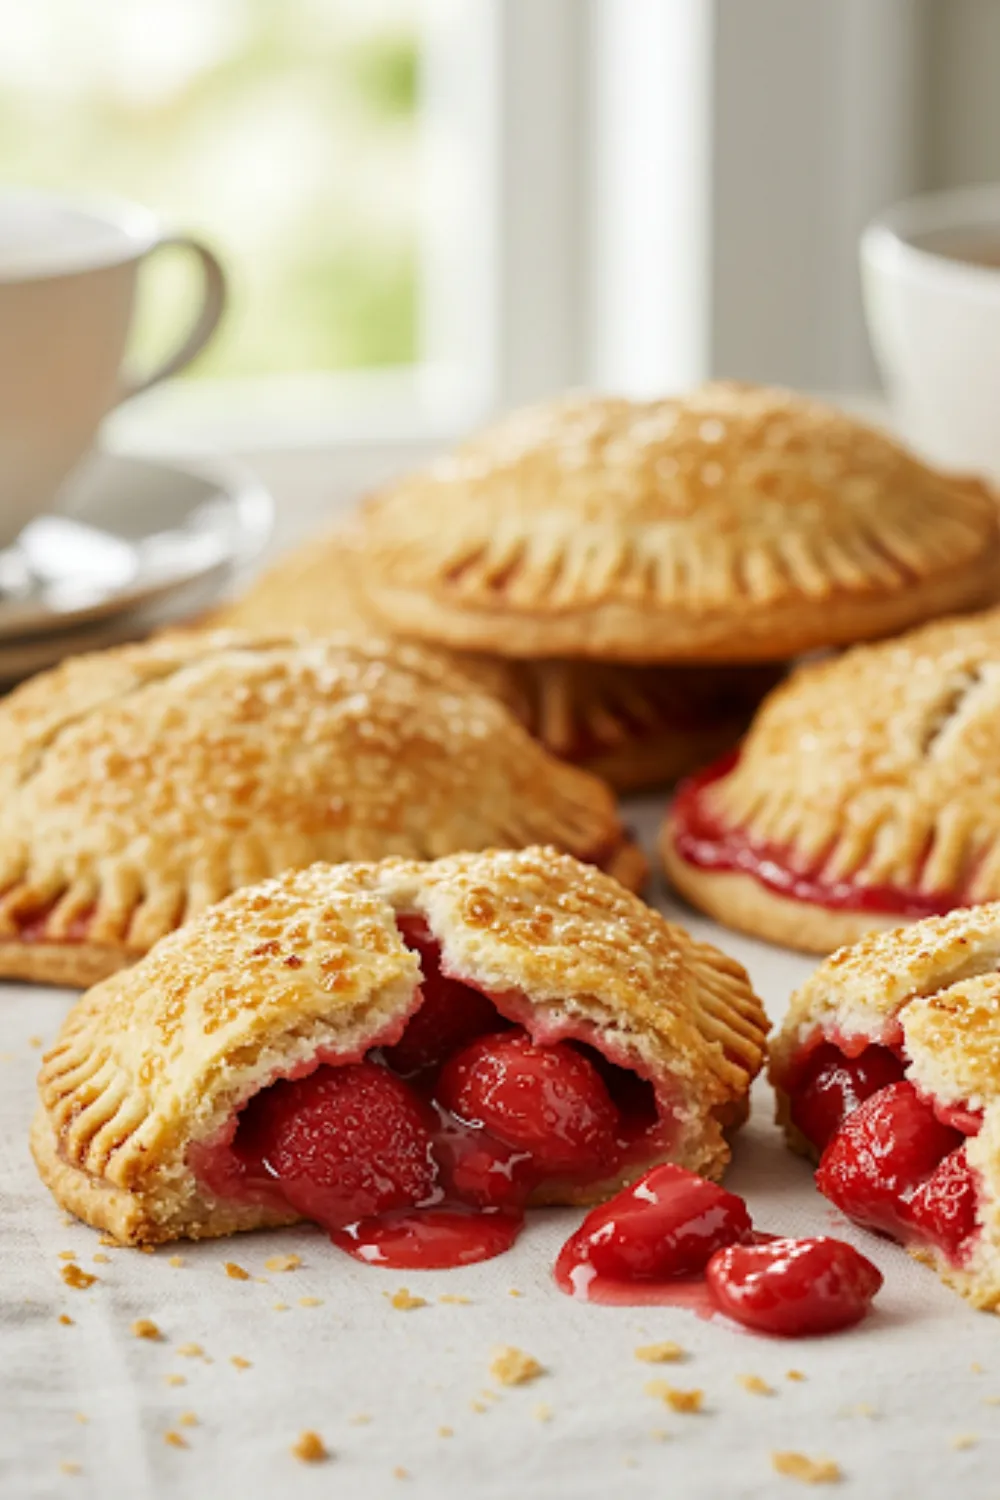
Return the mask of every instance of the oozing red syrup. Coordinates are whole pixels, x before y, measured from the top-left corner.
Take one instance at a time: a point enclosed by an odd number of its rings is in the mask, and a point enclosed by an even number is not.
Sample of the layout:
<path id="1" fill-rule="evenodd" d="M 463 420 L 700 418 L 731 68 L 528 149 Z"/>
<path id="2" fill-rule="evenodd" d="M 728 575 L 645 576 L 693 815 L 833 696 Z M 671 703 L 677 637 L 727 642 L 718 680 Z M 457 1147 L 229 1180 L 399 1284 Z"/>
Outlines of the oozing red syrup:
<path id="1" fill-rule="evenodd" d="M 966 1159 L 965 1142 L 981 1128 L 982 1115 L 964 1106 L 944 1106 L 924 1096 L 904 1077 L 906 1062 L 902 1047 L 871 1045 L 849 1058 L 834 1041 L 824 1040 L 807 1048 L 794 1063 L 787 1084 L 791 1120 L 822 1155 L 815 1179 L 820 1190 L 855 1222 L 910 1245 L 931 1245 L 943 1251 L 953 1263 L 960 1264 L 969 1252 L 977 1230 L 978 1189 L 975 1174 Z"/>
<path id="2" fill-rule="evenodd" d="M 423 978 L 413 1013 L 363 1056 L 325 1058 L 299 1078 L 278 1080 L 248 1101 L 224 1139 L 193 1152 L 190 1165 L 206 1188 L 221 1197 L 293 1211 L 326 1227 L 336 1245 L 364 1262 L 410 1269 L 468 1264 L 508 1249 L 522 1226 L 526 1202 L 538 1189 L 589 1185 L 615 1175 L 628 1162 L 662 1149 L 674 1127 L 668 1108 L 655 1100 L 651 1086 L 587 1044 L 587 1029 L 534 1025 L 534 1036 L 517 1021 L 534 1021 L 519 995 L 488 997 L 442 971 L 439 952 L 427 928 L 414 918 L 399 923 L 408 945 L 420 954 Z"/>
<path id="3" fill-rule="evenodd" d="M 861 884 L 855 881 L 825 879 L 817 862 L 807 868 L 792 850 L 753 836 L 748 830 L 727 825 L 711 810 L 705 792 L 732 772 L 740 757 L 734 750 L 680 785 L 672 809 L 672 834 L 675 847 L 683 859 L 697 868 L 749 875 L 776 894 L 831 909 L 890 914 L 915 919 L 945 913 L 967 902 L 961 891 L 929 893 L 889 884 Z"/>
<path id="4" fill-rule="evenodd" d="M 651 1168 L 639 1181 L 593 1211 L 564 1246 L 556 1262 L 555 1279 L 561 1290 L 579 1299 L 613 1305 L 659 1304 L 679 1305 L 708 1318 L 723 1313 L 755 1331 L 786 1336 L 816 1335 L 849 1326 L 862 1318 L 883 1281 L 877 1269 L 847 1243 L 829 1238 L 794 1240 L 756 1232 L 743 1199 L 680 1168 L 668 1165 Z"/>

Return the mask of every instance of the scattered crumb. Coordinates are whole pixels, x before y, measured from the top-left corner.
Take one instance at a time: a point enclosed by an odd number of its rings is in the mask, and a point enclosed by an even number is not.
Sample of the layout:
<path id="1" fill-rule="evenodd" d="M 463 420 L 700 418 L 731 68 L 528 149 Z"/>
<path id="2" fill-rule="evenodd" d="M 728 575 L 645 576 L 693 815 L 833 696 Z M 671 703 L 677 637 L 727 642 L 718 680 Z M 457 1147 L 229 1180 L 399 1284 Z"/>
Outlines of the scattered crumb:
<path id="1" fill-rule="evenodd" d="M 75 1289 L 87 1289 L 98 1281 L 98 1277 L 85 1271 L 75 1263 L 69 1263 L 63 1267 L 61 1274 L 63 1280 L 66 1285 Z"/>
<path id="2" fill-rule="evenodd" d="M 180 1356 L 188 1358 L 195 1358 L 203 1356 L 204 1352 L 203 1348 L 199 1343 L 190 1342 L 178 1346 L 176 1352 Z"/>
<path id="3" fill-rule="evenodd" d="M 58 1322 L 65 1326 L 72 1326 L 74 1322 L 73 1318 L 64 1313 L 59 1316 Z"/>
<path id="4" fill-rule="evenodd" d="M 410 1477 L 409 1471 L 404 1466 L 396 1466 L 393 1470 L 393 1477 L 397 1479 L 403 1480 Z"/>
<path id="5" fill-rule="evenodd" d="M 182 1255 L 176 1254 L 169 1257 L 168 1263 L 171 1267 L 178 1268 L 184 1265 L 184 1261 Z"/>
<path id="6" fill-rule="evenodd" d="M 805 1374 L 801 1371 L 797 1369 L 790 1369 L 786 1374 L 786 1380 L 794 1382 L 801 1382 L 806 1380 Z"/>
<path id="7" fill-rule="evenodd" d="M 304 1430 L 291 1449 L 291 1454 L 303 1463 L 317 1463 L 326 1461 L 330 1455 L 320 1436 L 316 1432 L 309 1430 Z"/>
<path id="8" fill-rule="evenodd" d="M 176 1448 L 186 1448 L 189 1446 L 186 1440 L 181 1433 L 171 1429 L 164 1432 L 164 1442 L 169 1445 Z"/>
<path id="9" fill-rule="evenodd" d="M 308 1308 L 318 1307 L 323 1305 L 323 1300 L 313 1296 L 305 1296 L 299 1299 L 299 1307 Z"/>
<path id="10" fill-rule="evenodd" d="M 975 1374 L 981 1374 L 985 1373 L 985 1369 L 983 1365 L 977 1361 L 973 1361 L 970 1365 L 970 1371 Z"/>
<path id="11" fill-rule="evenodd" d="M 59 1467 L 61 1473 L 68 1475 L 79 1475 L 82 1471 L 82 1467 L 79 1462 L 65 1460 L 60 1462 Z"/>
<path id="12" fill-rule="evenodd" d="M 771 1454 L 773 1468 L 780 1474 L 810 1484 L 815 1484 L 839 1482 L 843 1476 L 838 1464 L 828 1459 L 814 1460 L 803 1454 L 792 1451 L 776 1451 Z"/>
<path id="13" fill-rule="evenodd" d="M 664 1363 L 677 1362 L 685 1358 L 686 1351 L 678 1343 L 671 1341 L 666 1341 L 652 1344 L 637 1347 L 634 1351 L 636 1359 L 649 1363 Z"/>
<path id="14" fill-rule="evenodd" d="M 542 1423 L 547 1423 L 552 1420 L 553 1414 L 551 1406 L 544 1402 L 536 1404 L 533 1410 L 533 1415 L 536 1420 Z"/>
<path id="15" fill-rule="evenodd" d="M 165 1384 L 172 1387 L 178 1387 L 186 1384 L 186 1377 L 180 1374 L 173 1374 L 167 1374 L 164 1378 Z"/>
<path id="16" fill-rule="evenodd" d="M 92 1258 L 94 1263 L 103 1264 L 110 1264 L 110 1258 L 102 1252 L 96 1252 Z"/>
<path id="17" fill-rule="evenodd" d="M 508 1295 L 518 1298 L 523 1297 L 524 1293 L 520 1290 L 516 1288 L 510 1288 Z"/>
<path id="18" fill-rule="evenodd" d="M 427 1300 L 421 1296 L 411 1294 L 407 1287 L 401 1287 L 393 1294 L 385 1293 L 392 1307 L 398 1310 L 411 1310 L 427 1306 Z"/>
<path id="19" fill-rule="evenodd" d="M 230 1361 L 233 1366 L 241 1370 L 251 1368 L 251 1361 L 241 1356 L 232 1356 Z"/>
<path id="20" fill-rule="evenodd" d="M 270 1273 L 289 1272 L 296 1269 L 302 1265 L 301 1257 L 296 1254 L 282 1254 L 270 1258 L 265 1261 L 265 1269 Z"/>
<path id="21" fill-rule="evenodd" d="M 77 1412 L 75 1415 L 75 1419 L 80 1425 L 85 1425 L 90 1421 L 87 1415 L 81 1412 Z"/>
<path id="22" fill-rule="evenodd" d="M 224 1263 L 225 1274 L 231 1279 L 242 1281 L 250 1280 L 250 1273 L 240 1265 L 231 1261 Z"/>
<path id="23" fill-rule="evenodd" d="M 273 1306 L 273 1310 L 279 1312 L 289 1310 L 289 1304 L 282 1302 L 276 1302 Z"/>
<path id="24" fill-rule="evenodd" d="M 471 1304 L 472 1299 L 468 1296 L 457 1294 L 444 1294 L 439 1297 L 438 1301 L 443 1304 L 463 1305 L 467 1305 Z"/>
<path id="25" fill-rule="evenodd" d="M 77 1252 L 70 1250 L 65 1250 L 60 1252 L 58 1258 L 67 1261 L 75 1261 L 78 1257 Z"/>
<path id="26" fill-rule="evenodd" d="M 110 1248 L 119 1248 L 119 1242 L 111 1236 L 102 1233 L 99 1239 L 98 1243 L 102 1246 Z"/>
<path id="27" fill-rule="evenodd" d="M 481 1414 L 487 1412 L 489 1408 L 486 1403 L 479 1400 L 473 1400 L 470 1404 L 470 1408 L 474 1413 Z"/>
<path id="28" fill-rule="evenodd" d="M 39 1036 L 31 1036 L 28 1040 L 29 1046 L 36 1049 L 43 1046 L 43 1039 Z"/>
<path id="29" fill-rule="evenodd" d="M 451 1426 L 443 1425 L 438 1428 L 438 1436 L 444 1439 L 451 1438 L 454 1434 L 454 1430 Z"/>
<path id="30" fill-rule="evenodd" d="M 702 1410 L 704 1392 L 700 1389 L 683 1390 L 670 1386 L 665 1380 L 651 1380 L 644 1387 L 646 1394 L 662 1399 L 671 1409 L 679 1413 L 696 1413 Z"/>
<path id="31" fill-rule="evenodd" d="M 494 1357 L 489 1368 L 491 1376 L 504 1385 L 518 1385 L 530 1382 L 544 1373 L 543 1366 L 532 1356 L 513 1346 L 500 1346 L 495 1350 Z"/>
<path id="32" fill-rule="evenodd" d="M 983 1399 L 983 1404 L 990 1406 L 996 1406 L 1000 1405 L 1000 1396 L 990 1396 Z"/>
<path id="33" fill-rule="evenodd" d="M 481 1398 L 490 1402 L 496 1402 L 500 1400 L 500 1397 L 498 1393 L 489 1388 L 483 1388 L 480 1393 Z"/>
<path id="34" fill-rule="evenodd" d="M 143 1244 L 137 1247 L 140 1253 L 147 1255 L 154 1255 L 156 1247 L 151 1244 Z"/>
<path id="35" fill-rule="evenodd" d="M 755 1374 L 741 1374 L 736 1377 L 738 1382 L 747 1392 L 758 1395 L 768 1396 L 776 1394 L 774 1388 L 760 1376 Z"/>
<path id="36" fill-rule="evenodd" d="M 351 1425 L 361 1426 L 369 1424 L 372 1419 L 369 1413 L 358 1413 L 349 1418 Z"/>
<path id="37" fill-rule="evenodd" d="M 134 1321 L 131 1326 L 131 1332 L 136 1338 L 159 1342 L 163 1336 L 157 1324 L 148 1318 L 141 1318 Z"/>
<path id="38" fill-rule="evenodd" d="M 198 1425 L 198 1419 L 195 1413 L 191 1411 L 186 1411 L 179 1416 L 178 1421 L 180 1426 L 192 1427 Z"/>
<path id="39" fill-rule="evenodd" d="M 650 1437 L 657 1441 L 667 1441 L 670 1435 L 665 1428 L 655 1428 L 650 1430 Z"/>
<path id="40" fill-rule="evenodd" d="M 950 1441 L 950 1448 L 960 1451 L 976 1447 L 980 1439 L 977 1434 L 966 1433 L 954 1436 Z"/>

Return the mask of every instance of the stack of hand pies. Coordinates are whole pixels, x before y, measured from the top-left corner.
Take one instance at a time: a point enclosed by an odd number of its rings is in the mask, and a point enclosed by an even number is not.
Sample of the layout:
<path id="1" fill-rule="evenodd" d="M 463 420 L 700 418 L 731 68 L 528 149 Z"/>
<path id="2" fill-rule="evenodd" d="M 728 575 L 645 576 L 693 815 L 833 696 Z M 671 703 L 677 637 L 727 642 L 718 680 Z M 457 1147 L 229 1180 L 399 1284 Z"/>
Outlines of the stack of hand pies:
<path id="1" fill-rule="evenodd" d="M 641 902 L 646 865 L 619 816 L 614 793 L 686 778 L 662 828 L 662 860 L 677 890 L 722 923 L 791 946 L 824 951 L 878 928 L 928 918 L 907 933 L 875 936 L 829 961 L 799 994 L 772 1056 L 772 1077 L 791 1146 L 820 1158 L 820 1187 L 850 1216 L 897 1235 L 976 1302 L 1000 1303 L 1000 1188 L 994 1194 L 1000 904 L 1000 837 L 1000 507 L 986 484 L 932 470 L 885 435 L 832 408 L 785 392 L 722 382 L 651 403 L 575 396 L 515 414 L 426 469 L 371 496 L 347 525 L 288 557 L 202 630 L 77 660 L 23 687 L 0 706 L 0 975 L 96 985 L 74 1010 L 44 1065 L 33 1147 L 42 1174 L 64 1205 L 125 1241 L 157 1241 L 314 1219 L 360 1259 L 400 1234 L 399 1217 L 443 1203 L 433 1230 L 456 1263 L 495 1253 L 526 1203 L 593 1203 L 663 1163 L 719 1177 L 765 1054 L 767 1019 L 742 967 Z M 864 1180 L 865 1130 L 892 1145 L 895 1186 Z M 534 1089 L 561 1099 L 559 1128 L 523 1103 Z M 910 1144 L 927 1146 L 920 1180 Z M 376 1239 L 350 1247 L 358 1222 Z"/>

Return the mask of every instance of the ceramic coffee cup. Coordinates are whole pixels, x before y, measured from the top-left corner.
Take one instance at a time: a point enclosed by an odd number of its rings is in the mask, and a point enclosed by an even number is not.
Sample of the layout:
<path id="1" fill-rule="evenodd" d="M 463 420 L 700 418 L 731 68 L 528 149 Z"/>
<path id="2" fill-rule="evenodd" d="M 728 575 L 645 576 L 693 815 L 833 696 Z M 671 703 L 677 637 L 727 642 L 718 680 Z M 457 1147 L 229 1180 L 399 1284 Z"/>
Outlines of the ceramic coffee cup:
<path id="1" fill-rule="evenodd" d="M 121 202 L 81 202 L 32 191 L 0 191 L 0 546 L 7 545 L 33 516 L 47 508 L 60 484 L 92 445 L 102 419 L 120 402 L 185 367 L 206 344 L 219 322 L 225 302 L 225 276 L 209 248 L 190 236 L 167 234 L 147 209 Z M 133 313 L 139 268 L 150 255 L 168 246 L 184 248 L 196 258 L 202 275 L 201 308 L 177 347 L 152 371 L 138 378 L 123 373 L 123 360 Z"/>
<path id="2" fill-rule="evenodd" d="M 1000 187 L 994 185 L 923 196 L 895 205 L 872 223 L 861 238 L 861 260 L 866 312 L 872 343 L 895 418 L 905 438 L 931 459 L 950 468 L 981 472 L 1000 480 Z"/>

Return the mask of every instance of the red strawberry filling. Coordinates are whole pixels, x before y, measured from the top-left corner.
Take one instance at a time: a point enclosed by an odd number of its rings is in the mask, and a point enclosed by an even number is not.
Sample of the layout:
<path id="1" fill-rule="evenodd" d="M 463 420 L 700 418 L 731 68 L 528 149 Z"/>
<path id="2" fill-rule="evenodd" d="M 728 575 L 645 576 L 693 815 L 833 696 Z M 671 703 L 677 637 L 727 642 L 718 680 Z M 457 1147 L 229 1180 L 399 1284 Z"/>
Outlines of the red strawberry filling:
<path id="1" fill-rule="evenodd" d="M 716 1252 L 708 1263 L 706 1275 L 712 1297 L 722 1311 L 755 1331 L 792 1337 L 831 1333 L 855 1324 L 865 1316 L 884 1279 L 874 1264 L 847 1243 L 827 1236 L 807 1239 L 778 1238 L 763 1244 L 734 1244 Z"/>
<path id="2" fill-rule="evenodd" d="M 644 1078 L 595 1049 L 586 1026 L 547 1028 L 516 993 L 490 997 L 441 970 L 439 949 L 422 921 L 404 918 L 399 924 L 405 940 L 420 956 L 423 975 L 417 1007 L 403 1028 L 361 1056 L 325 1057 L 298 1078 L 282 1078 L 256 1094 L 239 1113 L 225 1139 L 193 1149 L 190 1163 L 204 1186 L 218 1196 L 293 1211 L 324 1226 L 339 1246 L 361 1260 L 407 1267 L 465 1264 L 508 1249 L 520 1229 L 525 1205 L 533 1194 L 596 1185 L 668 1148 L 676 1129 L 669 1103 Z"/>
<path id="3" fill-rule="evenodd" d="M 849 1326 L 864 1317 L 883 1280 L 877 1268 L 850 1245 L 832 1238 L 790 1239 L 756 1233 L 742 1198 L 677 1166 L 665 1165 L 652 1168 L 636 1183 L 590 1213 L 561 1251 L 554 1268 L 557 1285 L 570 1295 L 586 1300 L 626 1305 L 647 1302 L 680 1303 L 708 1315 L 720 1311 L 757 1332 L 789 1336 L 824 1334 Z"/>
<path id="4" fill-rule="evenodd" d="M 823 859 L 810 861 L 792 849 L 763 840 L 744 828 L 728 826 L 712 808 L 708 791 L 735 768 L 740 752 L 734 750 L 680 785 L 672 809 L 672 835 L 676 851 L 687 863 L 704 870 L 749 875 L 765 887 L 782 896 L 831 909 L 890 914 L 911 919 L 943 914 L 968 902 L 962 891 L 926 893 L 917 889 L 886 884 L 864 884 L 852 879 L 830 879 L 823 874 Z"/>
<path id="5" fill-rule="evenodd" d="M 977 1178 L 966 1158 L 966 1139 L 978 1131 L 982 1118 L 965 1108 L 943 1108 L 925 1097 L 904 1077 L 905 1061 L 898 1049 L 872 1044 L 850 1056 L 834 1042 L 825 1040 L 801 1053 L 787 1084 L 791 1120 L 821 1155 L 815 1179 L 821 1192 L 857 1223 L 910 1245 L 931 1245 L 941 1250 L 957 1265 L 965 1259 L 977 1231 Z"/>

